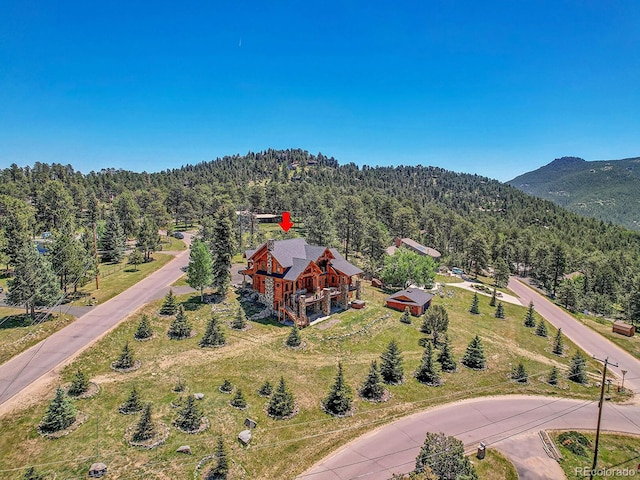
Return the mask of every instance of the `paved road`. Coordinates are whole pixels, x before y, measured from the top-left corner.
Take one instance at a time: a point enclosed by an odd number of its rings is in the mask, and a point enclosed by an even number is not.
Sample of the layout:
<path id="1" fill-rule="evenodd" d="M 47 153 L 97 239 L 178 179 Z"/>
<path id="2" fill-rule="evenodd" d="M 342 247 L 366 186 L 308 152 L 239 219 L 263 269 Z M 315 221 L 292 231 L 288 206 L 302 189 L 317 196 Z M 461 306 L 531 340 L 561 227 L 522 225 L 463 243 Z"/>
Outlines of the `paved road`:
<path id="1" fill-rule="evenodd" d="M 401 419 L 358 438 L 296 478 L 300 480 L 339 480 L 360 478 L 368 480 L 388 480 L 393 473 L 408 472 L 414 468 L 415 460 L 427 432 L 440 432 L 457 437 L 471 450 L 475 451 L 480 441 L 507 454 L 516 466 L 520 479 L 532 480 L 543 479 L 555 480 L 565 478 L 559 465 L 545 454 L 537 432 L 544 429 L 595 429 L 597 417 L 597 402 L 532 396 L 502 396 L 467 400 L 442 406 Z M 640 434 L 640 409 L 633 405 L 617 406 L 606 404 L 603 413 L 603 429 L 607 430 Z M 590 461 L 586 461 L 584 466 L 590 466 Z"/>
<path id="2" fill-rule="evenodd" d="M 168 286 L 175 282 L 184 273 L 182 269 L 189 263 L 189 250 L 178 252 L 173 260 L 151 275 L 110 300 L 93 308 L 66 327 L 0 366 L 0 406 L 12 399 L 12 403 L 20 400 L 20 392 L 44 375 L 89 346 L 115 327 L 130 314 L 146 303 L 162 295 L 168 290 Z M 191 236 L 185 233 L 185 240 L 189 245 Z"/>
<path id="3" fill-rule="evenodd" d="M 625 387 L 630 388 L 636 392 L 640 392 L 640 360 L 634 357 L 613 343 L 565 312 L 545 297 L 514 277 L 511 276 L 508 287 L 521 298 L 523 304 L 527 306 L 531 300 L 534 304 L 536 311 L 557 328 L 562 328 L 563 333 L 590 355 L 603 359 L 608 356 L 611 361 L 619 364 L 619 368 L 611 367 L 612 372 L 622 378 L 621 369 L 629 371 L 625 377 Z"/>

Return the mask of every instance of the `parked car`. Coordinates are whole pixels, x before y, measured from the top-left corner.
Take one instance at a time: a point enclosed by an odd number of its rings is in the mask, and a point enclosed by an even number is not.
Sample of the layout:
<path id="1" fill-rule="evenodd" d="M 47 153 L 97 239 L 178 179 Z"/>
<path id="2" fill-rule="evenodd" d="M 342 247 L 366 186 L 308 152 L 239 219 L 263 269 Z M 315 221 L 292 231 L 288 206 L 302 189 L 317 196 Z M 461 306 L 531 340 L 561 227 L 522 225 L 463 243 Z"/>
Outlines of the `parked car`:
<path id="1" fill-rule="evenodd" d="M 183 233 L 178 231 L 173 233 L 173 237 L 179 239 L 184 239 L 184 235 Z"/>

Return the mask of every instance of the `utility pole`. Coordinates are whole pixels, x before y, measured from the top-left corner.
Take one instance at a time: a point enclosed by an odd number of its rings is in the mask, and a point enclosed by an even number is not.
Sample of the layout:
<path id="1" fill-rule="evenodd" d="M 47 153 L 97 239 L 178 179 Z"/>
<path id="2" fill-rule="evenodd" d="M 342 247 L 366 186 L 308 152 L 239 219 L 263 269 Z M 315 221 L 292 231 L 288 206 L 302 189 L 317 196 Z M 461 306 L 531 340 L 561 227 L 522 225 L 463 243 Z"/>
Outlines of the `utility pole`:
<path id="1" fill-rule="evenodd" d="M 597 465 L 597 461 L 599 444 L 599 439 L 601 422 L 601 418 L 604 400 L 604 387 L 606 378 L 607 368 L 609 364 L 618 368 L 618 364 L 610 363 L 607 357 L 603 360 L 596 358 L 594 354 L 593 358 L 599 361 L 604 362 L 603 374 L 601 384 L 601 388 L 599 406 L 597 425 L 595 442 L 594 453 L 594 457 L 592 467 L 590 473 L 590 480 L 593 480 Z"/>

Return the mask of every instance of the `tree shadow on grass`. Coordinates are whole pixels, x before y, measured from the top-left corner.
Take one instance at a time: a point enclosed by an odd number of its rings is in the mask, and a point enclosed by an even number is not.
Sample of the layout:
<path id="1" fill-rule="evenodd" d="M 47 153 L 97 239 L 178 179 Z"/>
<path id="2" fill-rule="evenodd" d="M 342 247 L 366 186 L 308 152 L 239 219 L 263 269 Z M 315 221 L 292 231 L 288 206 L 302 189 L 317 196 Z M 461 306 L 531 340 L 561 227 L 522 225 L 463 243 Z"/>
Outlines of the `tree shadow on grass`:
<path id="1" fill-rule="evenodd" d="M 25 314 L 12 315 L 0 318 L 0 330 L 5 329 L 18 328 L 31 326 L 35 322 L 39 323 L 44 322 L 49 320 L 53 317 L 49 314 L 40 313 L 36 312 L 36 320 L 32 319 L 29 315 Z"/>
<path id="2" fill-rule="evenodd" d="M 185 311 L 195 311 L 206 304 L 205 302 L 201 302 L 200 298 L 200 294 L 192 296 L 187 300 L 183 302 L 182 303 L 183 307 Z"/>

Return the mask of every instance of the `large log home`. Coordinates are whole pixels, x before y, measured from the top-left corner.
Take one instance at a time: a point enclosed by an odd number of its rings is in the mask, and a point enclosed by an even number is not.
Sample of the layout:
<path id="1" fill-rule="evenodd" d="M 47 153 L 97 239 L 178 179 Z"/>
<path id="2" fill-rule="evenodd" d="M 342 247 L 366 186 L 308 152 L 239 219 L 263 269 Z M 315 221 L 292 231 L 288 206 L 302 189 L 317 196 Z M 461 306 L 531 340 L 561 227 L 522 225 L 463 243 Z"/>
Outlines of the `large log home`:
<path id="1" fill-rule="evenodd" d="M 318 315 L 330 315 L 332 308 L 348 309 L 352 292 L 356 291 L 356 298 L 360 300 L 361 288 L 360 275 L 363 271 L 346 260 L 335 249 L 321 246 L 309 245 L 302 237 L 279 241 L 270 240 L 255 250 L 246 250 L 243 256 L 247 261 L 247 268 L 239 273 L 251 277 L 252 288 L 259 294 L 260 302 L 267 306 L 280 319 L 289 318 L 299 326 L 309 325 L 309 316 Z"/>

